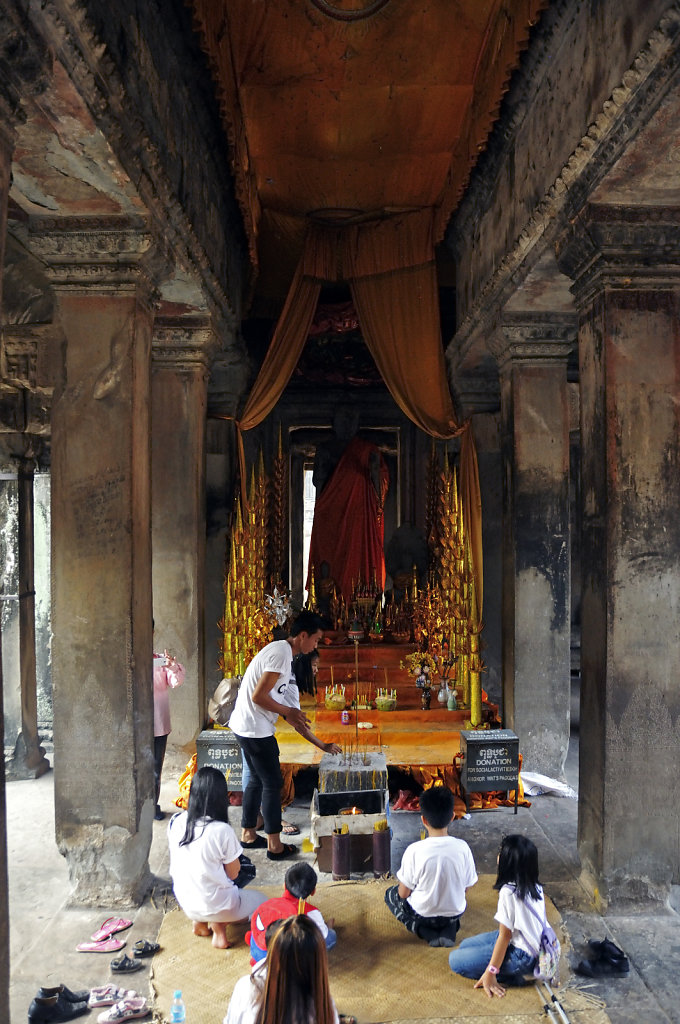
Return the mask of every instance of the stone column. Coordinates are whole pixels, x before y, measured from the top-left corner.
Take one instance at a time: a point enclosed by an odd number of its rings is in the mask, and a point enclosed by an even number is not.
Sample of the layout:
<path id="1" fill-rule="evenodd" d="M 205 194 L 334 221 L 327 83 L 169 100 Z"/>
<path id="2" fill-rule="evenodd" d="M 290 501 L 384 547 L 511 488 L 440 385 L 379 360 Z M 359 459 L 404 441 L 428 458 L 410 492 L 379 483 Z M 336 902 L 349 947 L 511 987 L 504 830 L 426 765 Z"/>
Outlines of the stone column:
<path id="1" fill-rule="evenodd" d="M 33 458 L 18 458 L 18 543 L 20 664 L 21 729 L 8 770 L 8 777 L 15 779 L 38 778 L 51 768 L 39 740 L 37 714 L 36 647 L 34 570 L 34 506 L 33 485 L 34 481 Z"/>
<path id="2" fill-rule="evenodd" d="M 573 221 L 557 252 L 561 269 L 572 277 L 579 313 L 579 353 L 581 390 L 582 598 L 579 847 L 585 880 L 604 902 L 665 897 L 680 878 L 678 843 L 680 808 L 670 795 L 676 791 L 679 768 L 680 664 L 680 432 L 678 427 L 680 344 L 680 210 L 590 206 Z"/>
<path id="3" fill-rule="evenodd" d="M 184 664 L 186 671 L 185 683 L 171 694 L 172 744 L 188 747 L 203 726 L 206 713 L 204 643 L 205 573 L 206 524 L 205 519 L 205 446 L 207 390 L 210 359 L 217 346 L 217 338 L 207 317 L 179 320 L 158 318 L 154 326 L 152 392 L 152 493 L 153 605 L 156 650 L 166 648 Z"/>
<path id="4" fill-rule="evenodd" d="M 14 126 L 22 118 L 21 104 L 22 98 L 41 89 L 43 82 L 43 68 L 48 66 L 44 46 L 28 28 L 24 14 L 13 4 L 0 7 L 0 310 L 2 306 L 2 283 L 4 264 L 8 199 L 11 180 L 11 165 L 15 139 Z M 9 1020 L 9 926 L 6 824 L 5 771 L 4 756 L 0 765 L 0 1019 Z M 0 723 L 3 719 L 2 652 L 0 641 Z"/>
<path id="5" fill-rule="evenodd" d="M 0 766 L 0 1017 L 9 1020 L 9 919 L 8 894 L 5 767 L 3 755 Z M 6 128 L 6 114 L 5 103 L 0 101 L 0 309 L 2 305 L 2 287 L 7 219 L 7 207 L 11 173 L 11 157 L 14 141 L 12 133 Z M 0 722 L 4 723 L 2 665 L 2 645 L 0 632 Z"/>
<path id="6" fill-rule="evenodd" d="M 112 906 L 141 900 L 150 883 L 148 857 L 154 808 L 151 663 L 150 358 L 152 329 L 151 288 L 146 269 L 152 241 L 143 220 L 116 218 L 94 220 L 61 218 L 33 223 L 31 246 L 49 268 L 65 338 L 63 379 L 55 386 L 52 421 L 52 597 L 56 831 L 59 848 L 68 861 L 75 903 Z"/>
<path id="7" fill-rule="evenodd" d="M 558 778 L 562 777 L 569 739 L 570 673 L 569 421 L 566 364 L 577 330 L 573 315 L 512 315 L 504 317 L 502 337 L 494 347 L 501 371 L 501 443 L 503 466 L 502 664 L 504 725 L 518 733 L 524 768 Z"/>

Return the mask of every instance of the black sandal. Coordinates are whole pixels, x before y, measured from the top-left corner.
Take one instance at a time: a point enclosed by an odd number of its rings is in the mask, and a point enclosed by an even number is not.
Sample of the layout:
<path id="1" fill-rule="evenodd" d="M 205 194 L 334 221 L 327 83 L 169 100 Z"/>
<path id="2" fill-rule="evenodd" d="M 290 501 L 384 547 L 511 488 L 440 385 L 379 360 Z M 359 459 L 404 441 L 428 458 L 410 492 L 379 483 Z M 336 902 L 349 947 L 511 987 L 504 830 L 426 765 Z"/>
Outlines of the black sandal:
<path id="1" fill-rule="evenodd" d="M 275 861 L 283 859 L 296 854 L 299 852 L 299 848 L 292 844 L 283 844 L 281 851 L 275 853 L 268 850 L 267 853 L 267 858 Z"/>
<path id="2" fill-rule="evenodd" d="M 134 951 L 134 957 L 138 959 L 143 957 L 152 956 L 160 950 L 160 944 L 143 939 L 135 941 L 133 949 Z"/>
<path id="3" fill-rule="evenodd" d="M 144 967 L 140 960 L 131 959 L 125 953 L 121 957 L 115 958 L 110 962 L 111 971 L 115 973 L 132 973 L 138 971 Z"/>
<path id="4" fill-rule="evenodd" d="M 258 835 L 254 841 L 248 842 L 241 840 L 241 846 L 246 849 L 267 848 L 267 840 L 263 837 Z"/>

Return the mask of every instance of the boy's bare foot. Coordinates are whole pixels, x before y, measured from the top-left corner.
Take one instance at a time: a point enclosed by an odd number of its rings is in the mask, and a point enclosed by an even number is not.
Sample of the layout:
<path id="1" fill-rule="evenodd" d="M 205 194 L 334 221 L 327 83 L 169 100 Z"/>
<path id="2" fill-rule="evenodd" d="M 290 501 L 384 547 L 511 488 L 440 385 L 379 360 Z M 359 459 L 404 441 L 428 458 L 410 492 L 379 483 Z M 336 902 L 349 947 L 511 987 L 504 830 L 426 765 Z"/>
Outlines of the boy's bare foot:
<path id="1" fill-rule="evenodd" d="M 220 949 L 229 949 L 234 944 L 227 940 L 226 933 L 226 929 L 224 923 L 214 922 L 213 925 L 213 932 L 212 943 L 213 947 Z"/>
<path id="2" fill-rule="evenodd" d="M 211 927 L 205 922 L 193 922 L 193 934 L 197 936 L 204 937 L 210 937 L 213 933 Z"/>

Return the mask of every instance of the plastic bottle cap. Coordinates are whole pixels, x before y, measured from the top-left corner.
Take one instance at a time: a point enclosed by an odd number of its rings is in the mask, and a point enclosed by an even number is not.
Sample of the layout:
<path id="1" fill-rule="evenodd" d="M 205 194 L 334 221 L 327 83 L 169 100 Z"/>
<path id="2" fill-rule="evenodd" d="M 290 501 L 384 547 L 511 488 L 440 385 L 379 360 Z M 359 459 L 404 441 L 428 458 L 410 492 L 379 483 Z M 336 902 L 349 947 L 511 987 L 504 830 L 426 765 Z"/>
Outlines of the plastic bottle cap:
<path id="1" fill-rule="evenodd" d="M 174 998 L 176 999 L 180 999 L 182 996 L 182 994 L 181 990 L 176 990 L 174 993 Z"/>

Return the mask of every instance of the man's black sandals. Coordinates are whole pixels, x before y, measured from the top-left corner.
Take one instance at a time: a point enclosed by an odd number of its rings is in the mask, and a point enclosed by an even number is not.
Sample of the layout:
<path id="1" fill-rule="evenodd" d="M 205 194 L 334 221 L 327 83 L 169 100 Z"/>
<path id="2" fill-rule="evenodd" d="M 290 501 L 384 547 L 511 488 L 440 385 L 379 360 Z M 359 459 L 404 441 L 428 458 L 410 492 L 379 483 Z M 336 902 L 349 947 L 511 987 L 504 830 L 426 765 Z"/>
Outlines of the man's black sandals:
<path id="1" fill-rule="evenodd" d="M 248 842 L 241 840 L 241 846 L 246 849 L 267 848 L 267 841 L 264 837 L 257 835 L 254 841 Z"/>
<path id="2" fill-rule="evenodd" d="M 292 844 L 283 844 L 281 851 L 275 853 L 270 851 L 267 852 L 267 858 L 276 861 L 281 860 L 299 853 L 299 848 Z"/>

